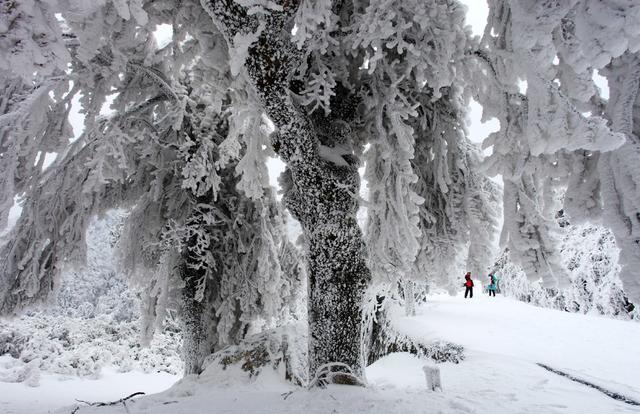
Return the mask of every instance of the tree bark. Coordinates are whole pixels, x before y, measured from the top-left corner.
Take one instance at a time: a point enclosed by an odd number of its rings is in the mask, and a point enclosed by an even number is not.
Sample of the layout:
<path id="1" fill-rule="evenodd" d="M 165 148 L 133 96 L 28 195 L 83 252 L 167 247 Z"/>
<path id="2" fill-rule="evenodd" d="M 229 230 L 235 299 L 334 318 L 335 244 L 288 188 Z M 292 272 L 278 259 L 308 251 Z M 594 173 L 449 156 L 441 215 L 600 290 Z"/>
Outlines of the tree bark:
<path id="1" fill-rule="evenodd" d="M 415 303 L 414 282 L 408 279 L 404 281 L 404 289 L 405 308 L 405 312 L 407 316 L 415 316 Z"/>
<path id="2" fill-rule="evenodd" d="M 287 165 L 284 201 L 287 208 L 300 223 L 309 244 L 308 268 L 309 274 L 309 357 L 310 379 L 323 364 L 340 363 L 348 365 L 356 376 L 361 376 L 364 366 L 361 335 L 362 329 L 362 300 L 371 276 L 365 262 L 365 247 L 361 231 L 356 220 L 360 179 L 354 160 L 345 158 L 347 165 L 340 166 L 319 157 L 320 131 L 330 129 L 338 123 L 336 117 L 313 120 L 292 102 L 289 89 L 291 75 L 297 68 L 303 55 L 290 40 L 290 24 L 298 5 L 296 1 L 277 1 L 282 7 L 282 11 L 274 11 L 258 20 L 255 15 L 249 15 L 246 9 L 230 0 L 203 0 L 203 4 L 233 49 L 233 39 L 237 34 L 246 35 L 261 30 L 258 40 L 250 46 L 245 64 L 249 80 L 256 90 L 260 102 L 277 129 L 272 140 L 274 149 Z M 349 382 L 346 376 L 333 376 L 334 382 Z"/>
<path id="3" fill-rule="evenodd" d="M 187 260 L 183 260 L 179 268 L 180 276 L 185 284 L 182 293 L 183 315 L 183 348 L 184 374 L 189 375 L 194 374 L 198 375 L 202 372 L 204 359 L 206 356 L 203 348 L 205 344 L 205 337 L 202 317 L 204 312 L 204 307 L 201 301 L 196 300 L 197 281 L 199 276 L 195 274 L 193 270 L 188 268 Z"/>

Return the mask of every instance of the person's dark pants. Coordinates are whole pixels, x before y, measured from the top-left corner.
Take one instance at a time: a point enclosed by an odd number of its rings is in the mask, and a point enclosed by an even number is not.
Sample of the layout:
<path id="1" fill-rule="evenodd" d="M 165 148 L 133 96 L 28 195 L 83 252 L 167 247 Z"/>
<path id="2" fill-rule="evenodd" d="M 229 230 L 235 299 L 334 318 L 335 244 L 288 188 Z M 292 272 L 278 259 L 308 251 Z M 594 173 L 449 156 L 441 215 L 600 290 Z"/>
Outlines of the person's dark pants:
<path id="1" fill-rule="evenodd" d="M 489 296 L 494 296 L 495 298 L 495 290 L 489 290 Z"/>
<path id="2" fill-rule="evenodd" d="M 467 298 L 468 293 L 471 299 L 473 296 L 473 288 L 471 287 L 466 287 L 465 294 L 466 295 L 463 297 Z"/>

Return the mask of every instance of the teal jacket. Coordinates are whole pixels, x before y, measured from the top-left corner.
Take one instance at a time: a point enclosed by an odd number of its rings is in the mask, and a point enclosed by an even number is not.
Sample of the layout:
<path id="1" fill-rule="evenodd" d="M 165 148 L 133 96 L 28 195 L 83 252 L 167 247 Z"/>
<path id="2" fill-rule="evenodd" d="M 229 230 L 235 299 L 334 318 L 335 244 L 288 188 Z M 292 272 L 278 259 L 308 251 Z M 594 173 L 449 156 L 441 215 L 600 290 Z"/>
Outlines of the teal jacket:
<path id="1" fill-rule="evenodd" d="M 488 290 L 495 291 L 497 290 L 497 285 L 496 287 L 497 281 L 498 280 L 494 275 L 491 279 L 491 282 L 487 287 Z"/>

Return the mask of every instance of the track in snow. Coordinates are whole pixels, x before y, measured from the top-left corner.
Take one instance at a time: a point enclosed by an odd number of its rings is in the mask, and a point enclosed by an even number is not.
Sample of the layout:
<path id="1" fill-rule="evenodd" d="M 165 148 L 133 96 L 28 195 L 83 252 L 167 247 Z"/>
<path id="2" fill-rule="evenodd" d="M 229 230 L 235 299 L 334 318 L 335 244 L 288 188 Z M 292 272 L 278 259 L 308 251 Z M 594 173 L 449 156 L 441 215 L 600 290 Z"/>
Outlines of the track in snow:
<path id="1" fill-rule="evenodd" d="M 535 363 L 546 370 L 556 374 L 563 377 L 570 379 L 570 380 L 587 386 L 595 389 L 615 400 L 623 402 L 630 405 L 636 406 L 640 406 L 640 402 L 637 401 L 618 393 L 609 390 L 587 381 L 573 376 L 569 374 L 541 363 Z"/>

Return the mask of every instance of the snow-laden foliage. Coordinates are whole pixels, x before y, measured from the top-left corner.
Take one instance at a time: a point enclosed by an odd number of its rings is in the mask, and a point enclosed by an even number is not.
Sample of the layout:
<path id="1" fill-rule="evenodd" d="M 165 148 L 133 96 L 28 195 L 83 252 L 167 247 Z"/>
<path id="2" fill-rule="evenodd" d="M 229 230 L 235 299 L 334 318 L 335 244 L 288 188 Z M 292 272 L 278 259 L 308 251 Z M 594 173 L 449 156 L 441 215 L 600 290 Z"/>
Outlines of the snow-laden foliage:
<path id="1" fill-rule="evenodd" d="M 417 155 L 413 162 L 414 168 L 418 173 L 417 192 L 426 200 L 420 210 L 421 246 L 414 265 L 415 278 L 429 281 L 431 285 L 454 291 L 458 288 L 460 276 L 466 271 L 471 271 L 474 276 L 484 275 L 494 256 L 495 241 L 500 213 L 499 201 L 500 191 L 497 185 L 479 172 L 482 157 L 478 148 L 466 139 L 465 106 L 461 96 L 455 88 L 451 88 L 439 100 L 423 102 L 419 110 L 421 116 L 415 122 L 420 139 L 417 144 Z"/>
<path id="2" fill-rule="evenodd" d="M 499 258 L 494 269 L 500 281 L 501 293 L 539 306 L 564 310 L 570 312 L 598 314 L 621 319 L 639 319 L 638 308 L 631 303 L 623 290 L 620 278 L 620 267 L 618 263 L 619 251 L 612 233 L 603 227 L 586 224 L 575 225 L 565 224 L 561 246 L 563 263 L 570 275 L 570 285 L 562 289 L 544 287 L 538 282 L 529 281 L 520 267 L 509 260 L 507 251 Z"/>
<path id="3" fill-rule="evenodd" d="M 496 116 L 503 127 L 484 144 L 494 146 L 494 153 L 488 163 L 489 171 L 503 174 L 505 181 L 505 229 L 503 241 L 507 242 L 514 258 L 530 274 L 563 273 L 556 255 L 558 240 L 550 220 L 558 207 L 556 193 L 566 192 L 563 205 L 573 221 L 593 220 L 602 217 L 605 225 L 611 227 L 621 250 L 621 278 L 630 297 L 638 301 L 639 284 L 635 270 L 639 264 L 637 182 L 634 170 L 640 159 L 636 148 L 637 134 L 633 114 L 638 93 L 638 75 L 640 71 L 636 55 L 640 47 L 640 6 L 635 1 L 606 1 L 574 0 L 563 2 L 529 2 L 521 0 L 491 0 L 489 21 L 479 50 L 473 53 L 487 66 L 485 70 L 496 78 L 493 88 L 477 92 L 485 111 L 484 117 Z M 610 92 L 608 103 L 600 97 L 593 80 L 594 69 L 607 76 Z M 526 80 L 526 96 L 517 91 L 518 80 Z M 513 232 L 515 228 L 536 230 L 532 232 Z M 549 286 L 559 277 L 546 277 Z M 541 269 L 535 262 L 545 264 Z"/>
<path id="4" fill-rule="evenodd" d="M 118 269 L 144 291 L 143 342 L 149 342 L 156 326 L 162 323 L 168 309 L 178 310 L 185 324 L 185 350 L 189 370 L 198 371 L 197 363 L 218 346 L 240 340 L 248 330 L 277 325 L 297 306 L 303 272 L 283 270 L 277 253 L 286 246 L 282 213 L 268 187 L 265 146 L 266 132 L 261 111 L 251 100 L 242 81 L 231 79 L 227 46 L 198 2 L 184 1 L 177 7 L 171 2 L 116 1 L 92 5 L 81 2 L 47 2 L 46 24 L 60 28 L 59 40 L 70 57 L 64 72 L 48 66 L 30 73 L 24 65 L 11 65 L 0 77 L 7 90 L 2 99 L 0 124 L 3 178 L 1 192 L 5 212 L 18 194 L 22 214 L 2 245 L 1 309 L 6 313 L 44 299 L 58 284 L 58 276 L 64 262 L 87 261 L 85 231 L 93 215 L 115 207 L 126 209 L 119 249 Z M 77 109 L 84 119 L 84 132 L 74 138 L 68 121 Z M 157 24 L 170 25 L 172 37 L 161 46 L 155 36 Z M 52 165 L 45 165 L 46 153 L 56 153 Z"/>
<path id="5" fill-rule="evenodd" d="M 4 318 L 0 320 L 0 356 L 4 356 L 0 365 L 0 381 L 13 382 L 27 381 L 29 385 L 37 385 L 38 371 L 60 374 L 97 377 L 103 367 L 115 366 L 119 371 L 140 370 L 147 372 L 164 371 L 179 375 L 184 365 L 180 359 L 181 334 L 169 318 L 148 346 L 142 347 L 139 342 L 141 327 L 141 301 L 138 293 L 128 288 L 125 281 L 116 273 L 114 263 L 114 246 L 120 231 L 123 218 L 122 212 L 110 212 L 103 218 L 92 221 L 88 229 L 87 240 L 88 244 L 87 263 L 83 268 L 67 268 L 62 271 L 59 293 L 52 302 L 39 308 L 30 310 L 14 318 Z"/>
<path id="6" fill-rule="evenodd" d="M 284 204 L 302 225 L 307 249 L 311 373 L 327 363 L 342 362 L 360 376 L 363 368 L 363 304 L 371 279 L 387 285 L 429 277 L 443 285 L 460 262 L 477 274 L 487 269 L 496 222 L 498 191 L 480 172 L 503 176 L 504 225 L 501 240 L 531 280 L 541 278 L 547 287 L 571 282 L 559 253 L 559 235 L 553 217 L 564 201 L 568 213 L 577 220 L 602 216 L 621 247 L 622 280 L 631 298 L 640 298 L 638 234 L 637 111 L 640 12 L 635 0 L 571 0 L 563 1 L 491 0 L 488 25 L 482 39 L 473 38 L 464 21 L 465 8 L 455 0 L 282 1 L 224 0 L 183 1 L 116 0 L 93 3 L 78 0 L 9 2 L 0 9 L 1 54 L 0 143 L 0 224 L 4 224 L 17 196 L 23 211 L 1 250 L 0 309 L 8 312 L 46 296 L 55 286 L 62 262 L 86 258 L 85 230 L 93 215 L 115 207 L 128 208 L 119 264 L 145 289 L 146 334 L 164 318 L 164 309 L 181 306 L 187 337 L 187 355 L 198 355 L 186 371 L 197 371 L 202 358 L 218 345 L 238 341 L 250 330 L 279 323 L 294 306 L 300 272 L 284 272 L 277 252 L 283 252 L 282 215 L 267 188 L 266 159 L 273 149 L 288 166 L 281 180 Z M 464 108 L 472 97 L 484 106 L 483 118 L 497 117 L 501 128 L 485 141 L 494 151 L 485 161 L 466 139 Z M 366 239 L 357 224 L 360 158 L 365 158 L 369 193 Z M 595 68 L 608 78 L 612 93 L 608 103 L 599 97 L 591 79 Z M 84 134 L 74 138 L 68 121 L 75 101 L 84 117 Z M 155 37 L 157 25 L 171 26 L 171 39 L 159 43 Z M 519 81 L 526 81 L 527 91 L 520 91 Z"/>
<path id="7" fill-rule="evenodd" d="M 369 190 L 369 198 L 366 227 L 371 267 L 377 282 L 402 279 L 424 280 L 426 274 L 414 271 L 416 256 L 424 254 L 425 229 L 421 218 L 437 207 L 422 189 L 430 185 L 421 181 L 417 171 L 431 174 L 424 162 L 415 162 L 414 158 L 429 158 L 430 144 L 426 142 L 433 131 L 427 132 L 432 125 L 426 118 L 439 116 L 424 107 L 447 91 L 454 81 L 456 62 L 463 58 L 468 33 L 464 27 L 464 8 L 455 2 L 404 2 L 384 1 L 371 3 L 355 21 L 355 31 L 346 45 L 363 49 L 366 72 L 364 87 L 368 89 L 364 102 L 366 112 L 362 134 L 368 137 L 371 146 L 367 153 L 367 166 L 365 174 Z M 446 181 L 446 172 L 433 170 L 438 180 Z M 398 11 L 393 14 L 385 13 L 391 7 Z M 448 191 L 446 186 L 435 191 Z M 443 142 L 434 138 L 437 146 Z"/>
<path id="8" fill-rule="evenodd" d="M 640 303 L 640 278 L 637 271 L 640 265 L 640 58 L 640 51 L 634 54 L 628 53 L 610 63 L 603 71 L 609 82 L 610 96 L 605 112 L 611 120 L 614 129 L 625 134 L 628 140 L 623 146 L 613 152 L 600 154 L 598 165 L 604 223 L 610 227 L 621 250 L 620 257 L 621 270 L 620 275 L 625 291 L 634 303 Z"/>
<path id="9" fill-rule="evenodd" d="M 50 75 L 56 72 L 60 73 L 65 70 L 70 58 L 69 52 L 65 46 L 61 26 L 51 19 L 55 11 L 54 6 L 49 2 L 33 0 L 25 1 L 5 1 L 0 7 L 0 32 L 2 36 L 0 40 L 0 48 L 3 52 L 0 67 L 0 72 L 11 71 L 15 68 L 21 68 L 24 77 L 29 81 L 33 72 L 38 72 L 44 75 Z"/>

